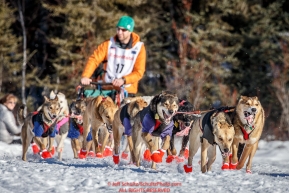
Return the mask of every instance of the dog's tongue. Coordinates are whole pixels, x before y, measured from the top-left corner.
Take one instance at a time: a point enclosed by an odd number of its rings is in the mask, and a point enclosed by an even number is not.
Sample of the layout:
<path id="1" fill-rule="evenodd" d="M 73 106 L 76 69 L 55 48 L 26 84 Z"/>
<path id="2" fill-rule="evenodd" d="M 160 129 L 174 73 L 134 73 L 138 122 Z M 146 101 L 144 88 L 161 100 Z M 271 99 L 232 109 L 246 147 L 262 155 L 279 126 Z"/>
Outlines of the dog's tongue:
<path id="1" fill-rule="evenodd" d="M 172 116 L 167 115 L 163 110 L 163 112 L 164 118 L 166 122 L 169 122 L 170 121 Z"/>
<path id="2" fill-rule="evenodd" d="M 181 131 L 176 133 L 177 136 L 187 136 L 189 133 L 190 127 L 186 127 L 183 131 L 182 129 Z"/>
<path id="3" fill-rule="evenodd" d="M 247 117 L 244 118 L 246 119 L 248 124 L 251 125 L 253 123 L 254 119 L 254 115 L 250 115 Z"/>

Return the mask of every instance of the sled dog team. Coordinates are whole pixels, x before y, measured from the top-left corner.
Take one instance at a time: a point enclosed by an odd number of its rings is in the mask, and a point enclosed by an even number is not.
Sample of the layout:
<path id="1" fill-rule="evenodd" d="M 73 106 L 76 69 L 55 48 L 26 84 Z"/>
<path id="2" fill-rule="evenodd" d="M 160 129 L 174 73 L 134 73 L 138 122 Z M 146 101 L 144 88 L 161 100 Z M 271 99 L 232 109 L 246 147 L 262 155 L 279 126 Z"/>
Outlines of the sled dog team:
<path id="1" fill-rule="evenodd" d="M 142 161 L 148 161 L 152 163 L 151 168 L 156 169 L 157 163 L 162 163 L 165 153 L 167 163 L 174 161 L 182 162 L 187 158 L 188 162 L 183 166 L 186 173 L 192 172 L 192 161 L 197 151 L 201 147 L 201 156 L 200 165 L 202 173 L 209 171 L 216 158 L 216 151 L 220 151 L 223 159 L 222 170 L 229 170 L 242 169 L 247 159 L 246 172 L 251 174 L 252 161 L 257 149 L 264 125 L 265 118 L 264 111 L 257 97 L 241 96 L 235 107 L 222 107 L 197 114 L 191 102 L 179 99 L 175 93 L 164 91 L 154 97 L 129 97 L 124 99 L 119 108 L 110 97 L 100 96 L 75 100 L 69 106 L 63 93 L 55 93 L 51 91 L 49 98 L 44 96 L 45 102 L 36 111 L 24 116 L 24 106 L 18 109 L 17 120 L 22 126 L 21 136 L 22 140 L 22 160 L 27 161 L 27 149 L 31 146 L 34 154 L 39 154 L 42 159 L 52 158 L 55 152 L 59 153 L 57 158 L 61 161 L 64 144 L 64 139 L 68 136 L 71 140 L 71 146 L 75 158 L 83 159 L 89 157 L 96 157 L 101 158 L 111 156 L 115 164 L 119 164 L 121 159 L 128 159 L 137 166 L 141 165 Z M 181 148 L 177 156 L 174 139 L 176 135 L 182 138 Z M 238 150 L 239 144 L 245 144 L 242 154 L 238 157 Z M 120 151 L 122 145 L 125 140 L 126 144 L 123 152 Z M 55 139 L 57 147 L 53 147 Z"/>

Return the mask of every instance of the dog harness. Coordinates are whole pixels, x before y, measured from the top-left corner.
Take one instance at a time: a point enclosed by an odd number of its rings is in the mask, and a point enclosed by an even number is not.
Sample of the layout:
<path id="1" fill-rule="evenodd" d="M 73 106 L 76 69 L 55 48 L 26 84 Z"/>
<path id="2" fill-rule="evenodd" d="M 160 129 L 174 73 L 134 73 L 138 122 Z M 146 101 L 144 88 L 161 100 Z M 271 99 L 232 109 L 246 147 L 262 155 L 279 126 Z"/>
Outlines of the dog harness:
<path id="1" fill-rule="evenodd" d="M 41 112 L 34 112 L 32 117 L 32 121 L 34 128 L 33 126 L 33 131 L 36 137 L 45 137 L 49 136 L 51 137 L 55 137 L 56 131 L 56 123 L 54 122 L 50 125 L 48 125 L 44 122 L 42 117 L 43 113 L 43 112 L 39 111 Z"/>
<path id="2" fill-rule="evenodd" d="M 212 145 L 216 144 L 215 140 L 214 139 L 213 129 L 210 119 L 213 114 L 213 113 L 217 112 L 214 110 L 213 111 L 206 113 L 202 121 L 202 124 L 200 120 L 199 119 L 200 128 L 203 134 L 201 137 L 201 143 L 203 139 L 203 138 L 207 139 L 210 144 Z"/>
<path id="3" fill-rule="evenodd" d="M 150 110 L 150 106 L 148 106 L 141 111 L 140 112 L 141 123 L 143 127 L 142 130 L 142 132 L 150 133 L 152 136 L 161 137 L 163 140 L 167 135 L 171 136 L 174 124 L 173 120 L 167 125 L 163 124 L 160 120 L 153 118 L 155 117 L 153 112 Z"/>
<path id="4" fill-rule="evenodd" d="M 127 113 L 128 109 L 128 104 L 127 104 L 123 106 L 120 113 L 120 120 L 125 129 L 124 134 L 130 136 L 131 136 L 132 132 L 132 127 L 130 121 L 130 116 L 128 112 Z"/>
<path id="5" fill-rule="evenodd" d="M 82 124 L 77 124 L 73 118 L 70 118 L 69 125 L 69 129 L 67 137 L 73 139 L 78 139 L 80 135 L 83 135 L 83 128 Z M 91 141 L 92 139 L 91 128 L 86 139 L 87 141 Z"/>

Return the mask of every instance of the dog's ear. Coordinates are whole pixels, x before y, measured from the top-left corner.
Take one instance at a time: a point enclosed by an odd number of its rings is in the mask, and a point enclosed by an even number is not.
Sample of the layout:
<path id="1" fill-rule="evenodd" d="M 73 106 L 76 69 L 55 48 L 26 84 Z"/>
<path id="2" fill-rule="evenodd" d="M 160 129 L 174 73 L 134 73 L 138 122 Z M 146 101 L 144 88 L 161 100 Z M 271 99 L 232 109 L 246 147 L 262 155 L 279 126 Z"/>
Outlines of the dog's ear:
<path id="1" fill-rule="evenodd" d="M 254 100 L 254 99 L 257 100 L 258 100 L 258 97 L 256 96 L 251 98 Z"/>
<path id="2" fill-rule="evenodd" d="M 50 100 L 45 96 L 44 95 L 45 102 L 49 102 Z"/>
<path id="3" fill-rule="evenodd" d="M 54 99 L 56 96 L 55 92 L 52 90 L 51 91 L 49 97 L 50 99 Z"/>
<path id="4" fill-rule="evenodd" d="M 155 113 L 157 112 L 157 104 L 159 100 L 159 99 L 162 94 L 158 94 L 160 95 L 157 95 L 151 100 L 150 105 L 150 110 Z"/>

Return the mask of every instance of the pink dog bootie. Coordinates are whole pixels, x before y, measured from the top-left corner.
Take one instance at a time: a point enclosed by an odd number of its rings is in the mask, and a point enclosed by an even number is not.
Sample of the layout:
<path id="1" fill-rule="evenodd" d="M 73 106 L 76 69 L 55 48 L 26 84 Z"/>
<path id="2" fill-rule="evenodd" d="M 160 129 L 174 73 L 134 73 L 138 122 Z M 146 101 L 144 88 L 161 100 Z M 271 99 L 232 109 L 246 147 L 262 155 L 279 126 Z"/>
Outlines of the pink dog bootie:
<path id="1" fill-rule="evenodd" d="M 95 155 L 94 151 L 89 151 L 87 156 L 90 157 L 95 157 Z"/>
<path id="2" fill-rule="evenodd" d="M 158 150 L 153 152 L 151 156 L 152 161 L 156 162 L 157 163 L 161 163 L 162 161 L 163 155 L 164 157 L 165 150 L 161 149 Z"/>
<path id="3" fill-rule="evenodd" d="M 127 160 L 128 160 L 128 157 L 129 153 L 127 152 L 122 152 L 121 157 L 122 159 Z"/>

